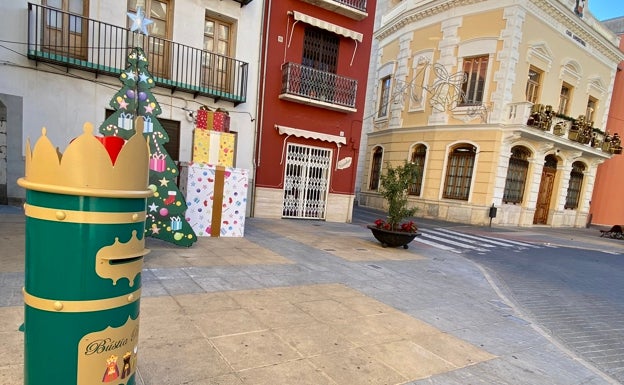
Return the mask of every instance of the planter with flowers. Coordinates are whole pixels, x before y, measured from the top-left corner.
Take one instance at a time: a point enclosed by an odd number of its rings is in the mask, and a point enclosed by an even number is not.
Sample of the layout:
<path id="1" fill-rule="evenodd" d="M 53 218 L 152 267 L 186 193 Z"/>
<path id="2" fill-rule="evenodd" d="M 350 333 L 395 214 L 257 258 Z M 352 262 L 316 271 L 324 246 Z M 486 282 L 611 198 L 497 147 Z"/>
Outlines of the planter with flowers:
<path id="1" fill-rule="evenodd" d="M 386 201 L 388 212 L 386 220 L 379 219 L 375 221 L 375 224 L 366 226 L 372 231 L 374 237 L 382 244 L 382 247 L 402 247 L 407 249 L 409 244 L 416 236 L 420 235 L 417 231 L 417 225 L 412 221 L 404 221 L 405 218 L 413 216 L 416 211 L 416 207 L 408 207 L 407 191 L 410 184 L 416 179 L 417 169 L 415 164 L 405 162 L 404 164 L 396 167 L 388 164 L 386 173 L 381 176 L 380 187 L 379 192 Z"/>

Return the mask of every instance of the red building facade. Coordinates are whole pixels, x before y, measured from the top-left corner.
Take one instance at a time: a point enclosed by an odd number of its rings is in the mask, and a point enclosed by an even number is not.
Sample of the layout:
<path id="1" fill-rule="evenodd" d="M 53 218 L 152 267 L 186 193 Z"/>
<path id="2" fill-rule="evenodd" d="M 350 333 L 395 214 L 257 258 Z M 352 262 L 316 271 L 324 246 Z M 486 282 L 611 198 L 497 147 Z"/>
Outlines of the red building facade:
<path id="1" fill-rule="evenodd" d="M 255 159 L 255 183 L 253 191 L 252 216 L 319 219 L 336 222 L 350 222 L 354 198 L 356 174 L 374 22 L 375 0 L 266 0 L 265 5 L 261 64 L 258 120 Z"/>
<path id="2" fill-rule="evenodd" d="M 616 155 L 598 167 L 590 208 L 591 220 L 592 224 L 611 226 L 616 224 L 624 225 L 624 200 L 620 197 L 619 193 L 624 190 L 624 156 Z M 607 130 L 610 135 L 617 133 L 620 137 L 624 137 L 624 82 L 624 62 L 620 62 L 616 73 L 607 123 Z M 620 50 L 624 52 L 624 18 L 607 20 L 604 24 L 620 37 Z"/>

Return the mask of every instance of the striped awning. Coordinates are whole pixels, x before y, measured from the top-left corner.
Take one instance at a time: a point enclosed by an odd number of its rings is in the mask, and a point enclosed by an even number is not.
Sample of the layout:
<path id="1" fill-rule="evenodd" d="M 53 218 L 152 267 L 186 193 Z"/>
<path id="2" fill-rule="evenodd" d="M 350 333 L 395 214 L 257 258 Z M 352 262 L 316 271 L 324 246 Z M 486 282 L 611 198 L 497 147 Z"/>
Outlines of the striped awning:
<path id="1" fill-rule="evenodd" d="M 293 128 L 279 125 L 275 125 L 275 128 L 277 128 L 280 135 L 284 135 L 293 136 L 330 142 L 336 143 L 338 146 L 346 144 L 346 139 L 344 136 L 340 136 L 321 133 L 313 131 L 306 130 Z"/>
<path id="2" fill-rule="evenodd" d="M 348 29 L 326 21 L 307 15 L 297 11 L 292 11 L 292 15 L 296 21 L 301 21 L 310 25 L 335 33 L 355 40 L 358 42 L 362 42 L 363 36 L 361 33 Z"/>

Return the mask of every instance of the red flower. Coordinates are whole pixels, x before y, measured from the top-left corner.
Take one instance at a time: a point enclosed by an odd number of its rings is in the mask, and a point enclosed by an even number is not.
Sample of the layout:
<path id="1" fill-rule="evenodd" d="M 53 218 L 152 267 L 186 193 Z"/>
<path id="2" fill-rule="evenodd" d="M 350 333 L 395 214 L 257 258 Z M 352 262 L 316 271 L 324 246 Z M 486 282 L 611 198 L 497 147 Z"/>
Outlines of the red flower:
<path id="1" fill-rule="evenodd" d="M 417 232 L 417 225 L 413 221 L 405 222 L 393 229 L 392 224 L 381 219 L 377 219 L 374 223 L 376 227 L 382 229 L 392 231 L 413 232 Z"/>
<path id="2" fill-rule="evenodd" d="M 401 224 L 401 230 L 407 232 L 415 232 L 417 231 L 417 227 L 416 225 L 413 221 L 409 221 Z"/>

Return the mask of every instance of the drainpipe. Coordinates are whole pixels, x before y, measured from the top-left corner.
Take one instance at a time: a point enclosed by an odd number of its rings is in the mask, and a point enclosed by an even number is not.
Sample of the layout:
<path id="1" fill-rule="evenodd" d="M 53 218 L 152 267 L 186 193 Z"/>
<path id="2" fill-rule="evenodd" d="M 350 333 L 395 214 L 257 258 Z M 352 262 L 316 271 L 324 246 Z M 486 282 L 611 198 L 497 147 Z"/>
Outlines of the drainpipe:
<path id="1" fill-rule="evenodd" d="M 258 88 L 258 95 L 256 105 L 256 113 L 258 125 L 254 137 L 254 146 L 253 179 L 254 182 L 251 187 L 250 208 L 250 216 L 254 218 L 255 206 L 255 198 L 257 178 L 257 168 L 260 164 L 260 152 L 262 145 L 263 119 L 263 108 L 261 108 L 261 101 L 264 101 L 265 90 L 266 86 L 266 75 L 267 69 L 266 67 L 267 57 L 266 53 L 268 49 L 269 39 L 269 34 L 271 10 L 271 6 L 272 0 L 268 0 L 267 17 L 264 19 L 264 7 L 262 11 L 261 34 L 259 50 L 260 61 L 263 65 L 258 67 L 258 78 L 260 86 Z M 262 39 L 264 37 L 264 51 L 263 49 Z M 264 33 L 265 23 L 267 31 Z M 263 56 L 263 50 L 265 54 Z"/>

